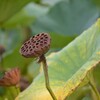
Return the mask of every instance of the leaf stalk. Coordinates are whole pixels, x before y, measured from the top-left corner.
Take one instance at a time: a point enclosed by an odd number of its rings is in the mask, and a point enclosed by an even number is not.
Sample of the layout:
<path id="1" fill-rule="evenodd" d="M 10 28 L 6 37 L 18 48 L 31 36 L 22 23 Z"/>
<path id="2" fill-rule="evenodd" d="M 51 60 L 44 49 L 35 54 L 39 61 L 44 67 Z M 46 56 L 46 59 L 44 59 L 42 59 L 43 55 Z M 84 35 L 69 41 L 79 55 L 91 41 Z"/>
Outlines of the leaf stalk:
<path id="1" fill-rule="evenodd" d="M 38 63 L 39 62 L 40 63 L 41 62 L 43 66 L 44 73 L 45 79 L 45 84 L 48 91 L 53 99 L 53 100 L 57 100 L 57 99 L 50 86 L 48 72 L 48 68 L 45 56 L 44 55 L 40 56 Z"/>

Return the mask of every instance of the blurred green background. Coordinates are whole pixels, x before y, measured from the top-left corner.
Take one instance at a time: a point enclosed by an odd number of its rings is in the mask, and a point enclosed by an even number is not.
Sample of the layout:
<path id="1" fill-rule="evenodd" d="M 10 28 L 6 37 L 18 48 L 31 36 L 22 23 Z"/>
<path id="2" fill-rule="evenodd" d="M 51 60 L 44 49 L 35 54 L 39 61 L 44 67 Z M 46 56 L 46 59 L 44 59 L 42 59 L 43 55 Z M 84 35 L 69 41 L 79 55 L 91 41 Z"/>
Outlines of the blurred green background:
<path id="1" fill-rule="evenodd" d="M 30 37 L 41 32 L 46 32 L 50 34 L 52 38 L 51 48 L 48 54 L 47 55 L 53 52 L 59 51 L 61 49 L 74 39 L 85 30 L 91 26 L 100 16 L 100 0 L 0 0 L 0 45 L 4 46 L 5 50 L 4 54 L 0 56 L 0 71 L 2 72 L 11 68 L 15 67 L 19 67 L 21 70 L 22 74 L 22 78 L 25 78 L 26 82 L 27 80 L 29 85 L 33 80 L 39 73 L 40 72 L 40 68 L 38 64 L 34 62 L 33 63 L 33 59 L 28 59 L 24 58 L 19 54 L 19 50 L 23 42 L 27 40 Z M 5 92 L 5 88 L 0 87 L 0 93 L 1 97 L 3 96 Z M 0 100 L 4 100 L 2 99 L 0 99 Z M 100 72 L 96 73 L 97 74 Z"/>

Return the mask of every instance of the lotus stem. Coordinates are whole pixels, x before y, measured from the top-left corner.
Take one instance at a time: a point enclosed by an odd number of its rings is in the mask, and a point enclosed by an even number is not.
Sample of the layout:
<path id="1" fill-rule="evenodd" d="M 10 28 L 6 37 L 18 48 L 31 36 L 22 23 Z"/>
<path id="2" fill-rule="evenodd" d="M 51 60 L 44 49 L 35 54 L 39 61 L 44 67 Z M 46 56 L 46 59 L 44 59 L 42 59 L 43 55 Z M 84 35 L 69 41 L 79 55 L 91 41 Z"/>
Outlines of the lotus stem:
<path id="1" fill-rule="evenodd" d="M 46 87 L 50 94 L 53 99 L 53 100 L 57 100 L 57 99 L 50 86 L 48 73 L 48 68 L 45 56 L 43 55 L 42 55 L 39 60 L 39 63 L 40 61 L 43 65 L 44 74 L 45 78 L 45 83 Z"/>

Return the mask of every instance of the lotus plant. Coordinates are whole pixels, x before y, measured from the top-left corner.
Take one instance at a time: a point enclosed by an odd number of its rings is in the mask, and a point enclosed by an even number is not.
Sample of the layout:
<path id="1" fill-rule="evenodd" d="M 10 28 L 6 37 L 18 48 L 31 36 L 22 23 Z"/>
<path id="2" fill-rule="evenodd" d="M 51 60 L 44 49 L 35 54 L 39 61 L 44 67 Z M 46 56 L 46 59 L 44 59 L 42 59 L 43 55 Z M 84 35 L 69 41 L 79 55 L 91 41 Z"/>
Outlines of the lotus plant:
<path id="1" fill-rule="evenodd" d="M 43 65 L 44 74 L 45 78 L 45 83 L 46 87 L 53 99 L 53 100 L 57 100 L 50 86 L 48 72 L 48 68 L 45 56 L 45 52 L 46 54 L 50 48 L 51 38 L 49 34 L 47 33 L 43 33 L 45 32 L 41 33 L 31 37 L 30 39 L 23 44 L 20 50 L 21 55 L 27 58 L 38 58 L 38 63 L 42 63 Z"/>

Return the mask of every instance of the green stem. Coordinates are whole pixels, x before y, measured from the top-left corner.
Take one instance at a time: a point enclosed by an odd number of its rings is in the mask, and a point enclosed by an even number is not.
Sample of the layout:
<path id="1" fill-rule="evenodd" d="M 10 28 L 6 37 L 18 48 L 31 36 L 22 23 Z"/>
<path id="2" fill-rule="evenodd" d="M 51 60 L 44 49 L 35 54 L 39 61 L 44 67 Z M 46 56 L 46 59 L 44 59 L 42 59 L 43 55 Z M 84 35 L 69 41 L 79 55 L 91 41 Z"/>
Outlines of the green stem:
<path id="1" fill-rule="evenodd" d="M 19 86 L 15 86 L 17 94 L 18 96 L 20 92 L 20 87 Z"/>
<path id="2" fill-rule="evenodd" d="M 5 98 L 9 98 L 7 99 L 12 100 L 14 99 L 14 96 L 10 94 L 12 93 L 9 91 L 7 91 L 7 95 L 6 93 Z"/>
<path id="3" fill-rule="evenodd" d="M 13 93 L 14 93 L 16 92 L 12 91 L 12 87 L 5 87 L 6 89 L 6 95 L 4 95 L 5 97 L 3 98 L 7 98 L 9 100 L 14 100 L 14 98 L 15 98 Z"/>
<path id="4" fill-rule="evenodd" d="M 89 85 L 90 85 L 92 89 L 95 94 L 96 98 L 95 96 L 96 100 L 100 100 L 100 95 L 96 87 L 95 81 L 94 80 L 93 73 L 91 71 L 89 74 L 89 78 L 88 76 L 89 80 Z"/>
<path id="5" fill-rule="evenodd" d="M 45 56 L 43 54 L 40 58 L 40 62 L 43 64 L 43 68 L 44 72 L 45 80 L 46 87 L 53 99 L 53 100 L 57 100 L 57 99 L 50 86 L 49 82 L 48 69 L 48 68 Z"/>

